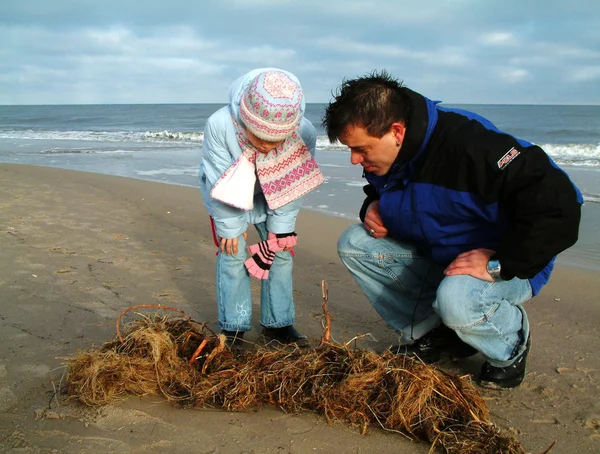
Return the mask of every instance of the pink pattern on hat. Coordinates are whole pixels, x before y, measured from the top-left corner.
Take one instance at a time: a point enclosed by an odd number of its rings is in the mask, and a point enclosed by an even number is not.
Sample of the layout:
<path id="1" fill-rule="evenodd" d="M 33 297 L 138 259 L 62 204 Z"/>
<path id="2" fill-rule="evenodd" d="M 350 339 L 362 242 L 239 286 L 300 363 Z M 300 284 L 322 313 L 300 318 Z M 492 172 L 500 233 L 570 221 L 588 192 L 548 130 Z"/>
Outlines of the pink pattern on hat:
<path id="1" fill-rule="evenodd" d="M 285 139 L 296 130 L 301 118 L 300 110 L 303 94 L 301 86 L 293 80 L 285 73 L 281 71 L 267 71 L 260 74 L 253 79 L 242 96 L 240 107 L 240 116 L 246 128 L 256 136 L 264 140 L 276 142 Z"/>
<path id="2" fill-rule="evenodd" d="M 295 82 L 294 82 L 282 72 L 266 72 L 264 79 L 264 90 L 274 98 L 285 98 L 292 99 L 297 89 L 299 88 Z"/>

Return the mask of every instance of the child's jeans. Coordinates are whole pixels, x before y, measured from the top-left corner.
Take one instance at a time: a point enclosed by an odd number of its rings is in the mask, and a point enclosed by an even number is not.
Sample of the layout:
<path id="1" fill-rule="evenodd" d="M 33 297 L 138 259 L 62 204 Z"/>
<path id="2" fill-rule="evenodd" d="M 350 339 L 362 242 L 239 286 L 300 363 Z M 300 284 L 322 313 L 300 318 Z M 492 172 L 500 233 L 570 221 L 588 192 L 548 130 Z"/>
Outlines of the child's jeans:
<path id="1" fill-rule="evenodd" d="M 242 235 L 238 239 L 238 255 L 229 255 L 219 252 L 217 259 L 216 274 L 218 314 L 218 325 L 220 329 L 231 331 L 249 331 L 252 326 L 252 306 L 250 277 L 244 263 L 247 257 L 246 243 Z M 260 310 L 260 324 L 266 327 L 277 328 L 294 324 L 295 318 L 295 310 L 292 293 L 292 275 L 293 261 L 291 253 L 283 251 L 276 254 L 267 279 L 261 281 Z M 255 224 L 261 240 L 267 239 L 268 232 L 265 223 Z"/>

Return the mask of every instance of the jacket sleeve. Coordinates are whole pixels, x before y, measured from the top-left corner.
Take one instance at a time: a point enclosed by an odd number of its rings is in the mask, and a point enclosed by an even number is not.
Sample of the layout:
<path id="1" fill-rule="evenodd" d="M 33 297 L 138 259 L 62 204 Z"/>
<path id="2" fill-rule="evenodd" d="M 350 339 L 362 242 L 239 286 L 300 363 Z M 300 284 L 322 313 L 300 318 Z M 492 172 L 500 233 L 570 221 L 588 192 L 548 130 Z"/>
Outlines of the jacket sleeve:
<path id="1" fill-rule="evenodd" d="M 577 242 L 581 211 L 582 197 L 565 172 L 560 169 L 540 147 L 517 140 L 509 135 L 488 131 L 481 135 L 470 151 L 475 166 L 469 170 L 478 187 L 478 193 L 483 196 L 486 203 L 498 203 L 500 216 L 507 220 L 495 256 L 501 263 L 503 279 L 510 279 L 516 276 L 522 279 L 532 278 L 539 272 L 558 254 Z"/>
<path id="2" fill-rule="evenodd" d="M 267 209 L 267 228 L 269 232 L 277 234 L 290 233 L 295 231 L 295 225 L 297 216 L 302 205 L 302 197 L 275 210 Z M 314 157 L 316 152 L 316 130 L 310 121 L 305 118 L 300 122 L 299 132 L 302 139 L 312 156 Z"/>
<path id="3" fill-rule="evenodd" d="M 374 186 L 370 184 L 363 187 L 363 191 L 367 196 L 364 200 L 359 212 L 359 217 L 362 222 L 364 222 L 367 210 L 370 204 L 375 200 L 379 200 L 379 196 Z"/>
<path id="4" fill-rule="evenodd" d="M 300 124 L 299 132 L 301 137 L 308 149 L 312 156 L 314 157 L 316 152 L 316 129 L 310 121 L 305 118 L 303 118 Z"/>
<path id="5" fill-rule="evenodd" d="M 218 236 L 225 238 L 236 238 L 247 230 L 247 216 L 244 210 L 227 205 L 209 197 L 210 191 L 214 185 L 235 160 L 226 141 L 225 120 L 217 115 L 209 118 L 205 127 L 202 151 L 202 166 L 203 174 L 201 183 L 205 186 L 204 196 L 205 200 L 209 213 L 213 217 Z"/>

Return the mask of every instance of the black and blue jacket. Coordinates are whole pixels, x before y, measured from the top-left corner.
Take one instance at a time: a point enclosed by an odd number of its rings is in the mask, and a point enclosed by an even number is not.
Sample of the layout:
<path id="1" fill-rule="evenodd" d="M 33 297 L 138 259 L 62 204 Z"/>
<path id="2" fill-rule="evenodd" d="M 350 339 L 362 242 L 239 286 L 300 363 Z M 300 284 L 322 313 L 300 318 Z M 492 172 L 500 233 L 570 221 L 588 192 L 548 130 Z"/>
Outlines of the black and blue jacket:
<path id="1" fill-rule="evenodd" d="M 411 101 L 411 110 L 403 143 L 395 163 L 387 175 L 379 176 L 364 172 L 369 185 L 364 188 L 367 197 L 359 215 L 363 220 L 368 204 L 378 199 L 380 214 L 391 237 L 415 243 L 438 264 L 446 267 L 461 253 L 479 248 L 494 249 L 502 267 L 502 278 L 509 279 L 516 277 L 530 280 L 534 296 L 549 279 L 556 255 L 577 242 L 582 202 L 582 195 L 569 178 L 540 147 L 500 131 L 488 120 L 472 112 L 444 107 L 404 87 Z"/>

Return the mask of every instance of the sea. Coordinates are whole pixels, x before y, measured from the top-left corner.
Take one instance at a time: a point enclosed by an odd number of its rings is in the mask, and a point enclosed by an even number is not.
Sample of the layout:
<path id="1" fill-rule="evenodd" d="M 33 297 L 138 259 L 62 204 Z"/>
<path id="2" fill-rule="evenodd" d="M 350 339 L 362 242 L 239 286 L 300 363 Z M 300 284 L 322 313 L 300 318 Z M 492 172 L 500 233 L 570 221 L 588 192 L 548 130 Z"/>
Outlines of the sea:
<path id="1" fill-rule="evenodd" d="M 154 181 L 170 185 L 198 186 L 197 176 L 205 121 L 222 104 L 145 104 L 119 105 L 0 105 L 0 162 L 47 166 Z M 502 130 L 539 145 L 565 170 L 584 195 L 583 216 L 578 244 L 559 255 L 559 262 L 600 272 L 600 106 L 552 105 L 447 105 L 477 112 L 490 120 Z M 304 208 L 334 216 L 356 219 L 363 196 L 362 168 L 350 165 L 348 148 L 338 143 L 330 144 L 321 125 L 325 104 L 308 104 L 305 115 L 317 128 L 317 160 L 326 179 L 322 186 L 304 198 Z"/>

